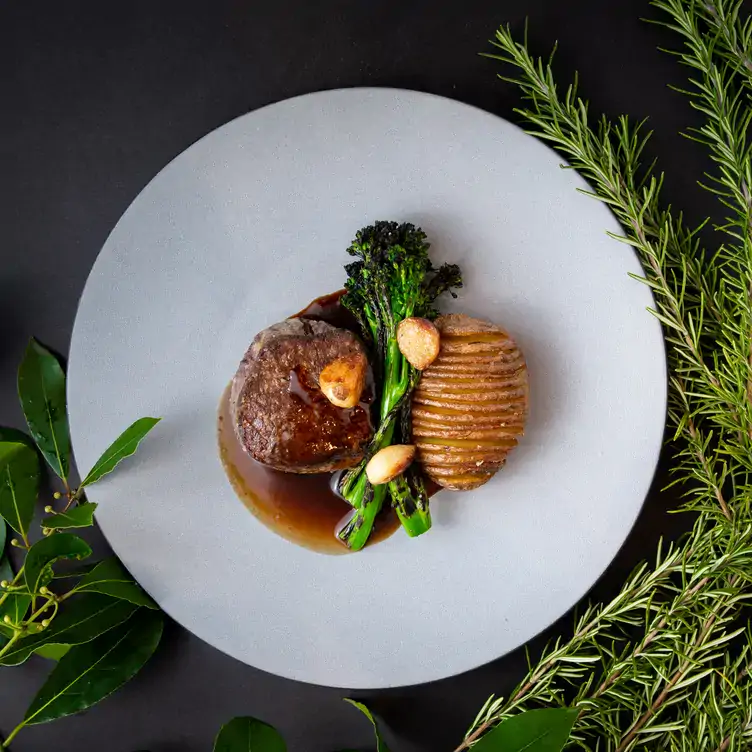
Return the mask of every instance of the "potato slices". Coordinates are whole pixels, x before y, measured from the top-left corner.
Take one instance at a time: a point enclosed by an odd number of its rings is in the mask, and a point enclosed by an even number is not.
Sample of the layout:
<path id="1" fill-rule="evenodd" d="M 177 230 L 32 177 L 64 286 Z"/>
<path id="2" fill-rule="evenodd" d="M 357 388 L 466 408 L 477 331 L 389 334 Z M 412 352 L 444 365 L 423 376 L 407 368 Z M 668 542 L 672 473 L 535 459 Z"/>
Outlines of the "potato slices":
<path id="1" fill-rule="evenodd" d="M 441 334 L 439 355 L 423 373 L 414 395 L 412 408 L 413 440 L 417 447 L 419 460 L 427 476 L 443 487 L 454 490 L 468 490 L 484 484 L 503 466 L 507 456 L 523 433 L 528 409 L 528 377 L 524 356 L 507 332 L 492 323 L 462 314 L 451 314 L 439 317 L 435 323 Z"/>

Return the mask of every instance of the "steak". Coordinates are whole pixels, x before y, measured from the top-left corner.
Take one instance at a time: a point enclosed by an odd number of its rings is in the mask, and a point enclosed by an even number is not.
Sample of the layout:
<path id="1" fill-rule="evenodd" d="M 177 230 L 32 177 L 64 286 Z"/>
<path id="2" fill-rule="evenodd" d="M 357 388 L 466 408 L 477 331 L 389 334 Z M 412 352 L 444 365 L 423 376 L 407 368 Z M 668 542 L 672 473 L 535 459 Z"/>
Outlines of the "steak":
<path id="1" fill-rule="evenodd" d="M 243 448 L 257 461 L 281 471 L 297 473 L 327 472 L 353 466 L 359 462 L 373 433 L 370 412 L 374 389 L 368 385 L 359 404 L 350 409 L 335 407 L 319 389 L 319 376 L 324 367 L 337 358 L 365 353 L 363 345 L 355 334 L 322 321 L 291 317 L 258 333 L 242 360 L 231 385 L 230 406 L 236 434 Z"/>

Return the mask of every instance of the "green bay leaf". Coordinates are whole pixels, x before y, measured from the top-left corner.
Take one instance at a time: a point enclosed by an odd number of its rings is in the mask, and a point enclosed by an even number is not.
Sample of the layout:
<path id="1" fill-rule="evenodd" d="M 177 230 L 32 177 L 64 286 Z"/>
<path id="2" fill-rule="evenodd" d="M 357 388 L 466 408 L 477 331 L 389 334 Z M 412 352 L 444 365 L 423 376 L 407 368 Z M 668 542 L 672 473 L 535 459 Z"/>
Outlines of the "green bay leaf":
<path id="1" fill-rule="evenodd" d="M 162 634 L 164 622 L 161 612 L 140 609 L 125 623 L 107 632 L 90 642 L 72 647 L 61 659 L 29 707 L 24 717 L 25 726 L 44 723 L 66 716 L 78 713 L 98 703 L 135 676 L 156 650 Z"/>
<path id="2" fill-rule="evenodd" d="M 40 475 L 39 459 L 35 450 L 20 442 L 0 442 L 0 514 L 10 527 L 25 539 L 33 517 L 39 489 Z"/>
<path id="3" fill-rule="evenodd" d="M 21 639 L 4 655 L 0 659 L 0 665 L 13 666 L 24 662 L 31 654 L 45 644 L 82 644 L 90 641 L 121 624 L 131 617 L 138 608 L 135 604 L 93 593 L 86 594 L 66 602 L 62 607 L 60 612 L 52 621 L 49 627 L 37 633 L 29 635 Z"/>
<path id="4" fill-rule="evenodd" d="M 157 609 L 158 607 L 154 602 L 133 579 L 117 558 L 111 557 L 101 562 L 82 578 L 74 590 L 81 593 L 94 592 L 125 600 L 150 609 Z"/>
<path id="5" fill-rule="evenodd" d="M 345 701 L 353 706 L 366 716 L 373 726 L 377 745 L 377 752 L 389 752 L 389 750 L 381 735 L 375 718 L 369 709 L 362 703 L 345 697 Z"/>
<path id="6" fill-rule="evenodd" d="M 53 578 L 52 564 L 56 561 L 64 558 L 81 560 L 91 555 L 92 551 L 88 544 L 81 538 L 71 533 L 59 533 L 42 539 L 31 547 L 26 556 L 24 573 L 27 586 L 30 592 L 34 593 L 38 592 L 40 587 L 47 585 Z"/>
<path id="7" fill-rule="evenodd" d="M 34 650 L 35 654 L 40 656 L 49 660 L 59 661 L 70 649 L 72 645 L 57 643 L 47 643 Z"/>
<path id="8" fill-rule="evenodd" d="M 0 590 L 0 597 L 7 595 L 0 605 L 0 628 L 2 628 L 4 617 L 7 615 L 11 620 L 15 624 L 19 623 L 25 616 L 31 603 L 31 597 L 20 593 L 4 593 Z M 15 578 L 13 569 L 8 556 L 0 556 L 0 581 L 5 581 L 9 583 Z M 13 632 L 8 628 L 5 633 L 9 636 Z"/>
<path id="9" fill-rule="evenodd" d="M 32 601 L 32 596 L 21 593 L 10 593 L 0 606 L 0 622 L 3 621 L 6 615 L 9 617 L 12 623 L 17 624 L 21 622 L 26 616 Z"/>
<path id="10" fill-rule="evenodd" d="M 474 752 L 561 752 L 568 740 L 571 730 L 578 715 L 578 710 L 570 708 L 545 708 L 526 711 L 506 719 L 482 737 L 472 748 Z"/>
<path id="11" fill-rule="evenodd" d="M 21 443 L 36 451 L 36 445 L 32 438 L 22 431 L 13 428 L 5 427 L 0 427 L 0 442 Z"/>
<path id="12" fill-rule="evenodd" d="M 14 574 L 12 566 L 8 557 L 0 552 L 0 581 L 5 581 L 10 582 L 14 579 Z"/>
<path id="13" fill-rule="evenodd" d="M 50 529 L 70 529 L 88 527 L 92 525 L 94 513 L 98 504 L 88 502 L 84 502 L 65 511 L 46 517 L 42 522 L 43 527 Z"/>
<path id="14" fill-rule="evenodd" d="M 39 449 L 54 472 L 62 479 L 67 479 L 70 462 L 70 442 L 66 406 L 65 383 L 65 375 L 57 358 L 46 348 L 32 338 L 29 343 L 18 371 L 18 393 L 29 430 Z"/>
<path id="15" fill-rule="evenodd" d="M 146 417 L 135 421 L 108 447 L 89 472 L 81 484 L 81 487 L 91 485 L 113 470 L 124 459 L 134 454 L 140 443 L 149 431 L 159 422 L 159 418 Z"/>
<path id="16" fill-rule="evenodd" d="M 90 562 L 76 566 L 67 568 L 63 571 L 55 571 L 53 575 L 53 579 L 56 580 L 75 579 L 80 578 L 92 571 L 100 562 Z"/>
<path id="17" fill-rule="evenodd" d="M 236 717 L 223 726 L 217 736 L 213 748 L 213 752 L 286 752 L 286 744 L 277 730 L 273 727 L 252 717 Z"/>

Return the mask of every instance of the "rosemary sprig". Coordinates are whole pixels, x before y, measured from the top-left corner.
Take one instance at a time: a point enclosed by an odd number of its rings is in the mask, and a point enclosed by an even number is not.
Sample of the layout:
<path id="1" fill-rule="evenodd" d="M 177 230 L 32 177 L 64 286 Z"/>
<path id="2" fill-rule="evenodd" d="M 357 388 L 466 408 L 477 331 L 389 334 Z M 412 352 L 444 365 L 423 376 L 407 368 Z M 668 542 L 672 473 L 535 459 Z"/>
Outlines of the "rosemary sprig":
<path id="1" fill-rule="evenodd" d="M 698 515 L 692 531 L 680 543 L 659 548 L 654 566 L 640 565 L 611 603 L 589 608 L 576 624 L 573 638 L 552 644 L 509 698 L 488 701 L 457 751 L 466 749 L 497 722 L 531 706 L 572 704 L 580 710 L 571 741 L 583 749 L 626 751 L 639 748 L 701 752 L 746 749 L 752 739 L 752 693 L 748 676 L 752 662 L 752 639 L 744 627 L 752 594 L 752 518 L 750 476 L 752 468 L 752 241 L 750 237 L 752 171 L 748 132 L 752 111 L 748 99 L 752 85 L 752 24 L 740 19 L 740 4 L 717 0 L 660 0 L 654 4 L 669 15 L 668 25 L 682 36 L 685 46 L 679 58 L 693 69 L 691 101 L 707 118 L 704 126 L 690 135 L 707 146 L 718 168 L 707 184 L 731 213 L 720 229 L 726 238 L 714 256 L 699 247 L 697 230 L 660 202 L 661 175 L 639 163 L 649 134 L 627 119 L 590 121 L 587 104 L 577 94 L 576 83 L 559 93 L 549 62 L 531 57 L 525 41 L 517 43 L 508 27 L 497 31 L 495 58 L 514 69 L 516 77 L 503 77 L 519 87 L 527 103 L 519 111 L 533 134 L 555 146 L 593 186 L 592 195 L 609 206 L 624 227 L 622 239 L 638 252 L 667 338 L 671 385 L 669 419 L 675 430 L 675 474 L 688 496 L 681 510 Z"/>

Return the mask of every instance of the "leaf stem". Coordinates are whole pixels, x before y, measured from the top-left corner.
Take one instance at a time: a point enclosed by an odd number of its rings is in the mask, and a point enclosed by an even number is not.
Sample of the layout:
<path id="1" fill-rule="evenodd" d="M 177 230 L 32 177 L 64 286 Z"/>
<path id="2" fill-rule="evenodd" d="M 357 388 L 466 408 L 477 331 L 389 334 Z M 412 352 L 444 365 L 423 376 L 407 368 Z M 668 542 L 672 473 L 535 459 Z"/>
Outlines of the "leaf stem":
<path id="1" fill-rule="evenodd" d="M 18 581 L 23 577 L 24 571 L 24 566 L 21 567 L 14 577 L 12 581 L 10 582 L 9 587 L 15 586 Z M 6 591 L 0 598 L 0 606 L 6 600 L 11 593 Z"/>
<path id="2" fill-rule="evenodd" d="M 5 750 L 9 749 L 9 745 L 18 734 L 26 725 L 26 721 L 24 720 L 19 723 L 11 732 L 4 742 L 1 748 Z"/>
<path id="3" fill-rule="evenodd" d="M 54 618 L 54 617 L 57 612 L 57 596 L 47 597 L 46 602 L 27 619 L 23 622 L 27 624 L 32 623 L 51 606 L 55 606 L 53 614 L 50 619 Z"/>
<path id="4" fill-rule="evenodd" d="M 83 490 L 83 486 L 80 486 L 72 492 L 67 483 L 66 482 L 66 488 L 67 502 L 63 508 L 62 513 L 66 512 L 70 509 L 73 504 L 78 502 L 80 498 L 80 495 Z"/>
<path id="5" fill-rule="evenodd" d="M 0 658 L 10 651 L 13 646 L 23 635 L 22 631 L 18 630 L 14 630 L 13 635 L 9 639 L 7 643 L 0 649 Z M 10 740 L 6 740 L 6 744 Z"/>

